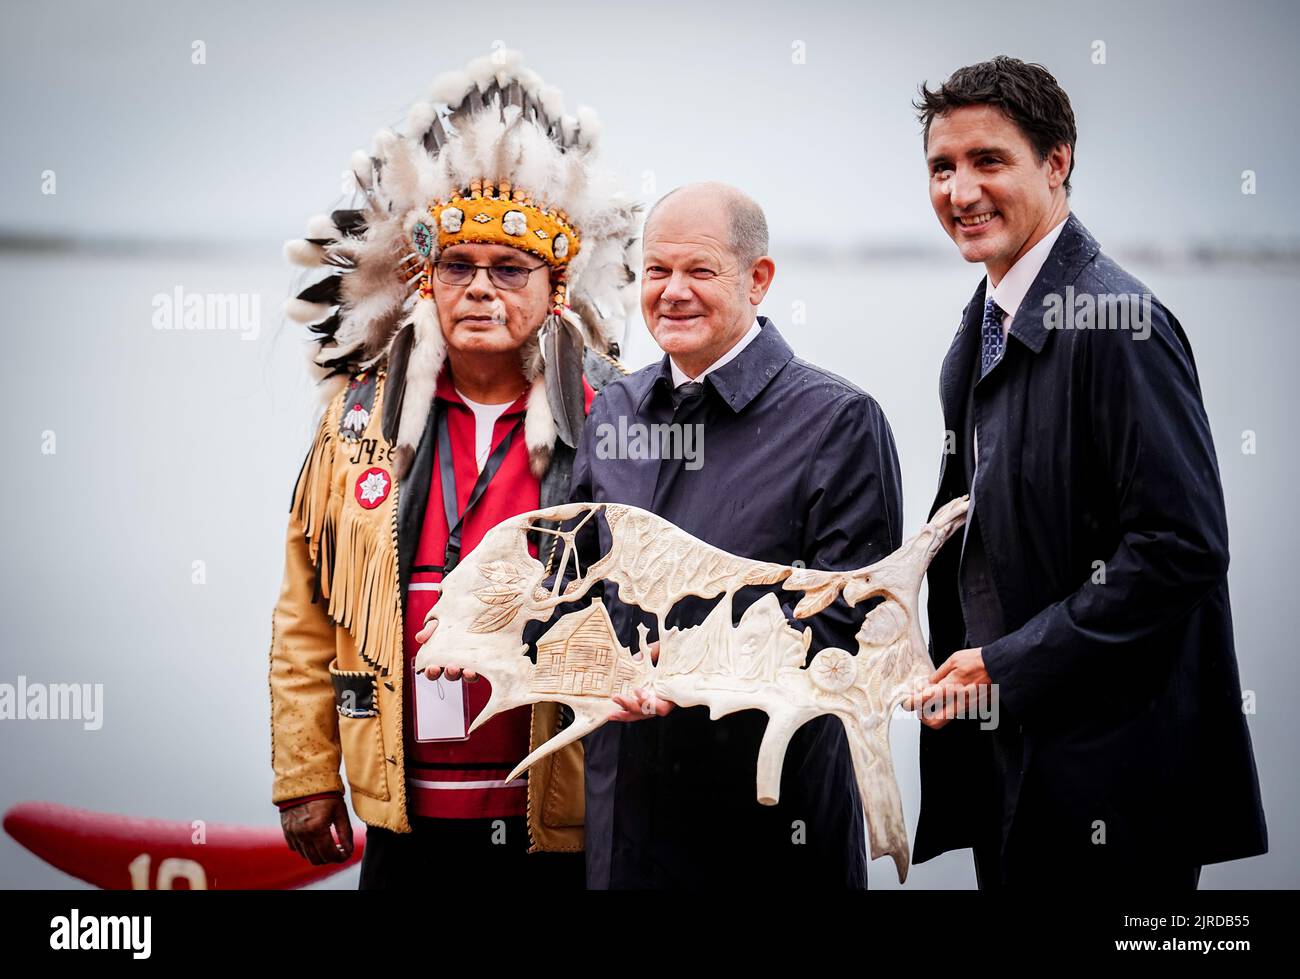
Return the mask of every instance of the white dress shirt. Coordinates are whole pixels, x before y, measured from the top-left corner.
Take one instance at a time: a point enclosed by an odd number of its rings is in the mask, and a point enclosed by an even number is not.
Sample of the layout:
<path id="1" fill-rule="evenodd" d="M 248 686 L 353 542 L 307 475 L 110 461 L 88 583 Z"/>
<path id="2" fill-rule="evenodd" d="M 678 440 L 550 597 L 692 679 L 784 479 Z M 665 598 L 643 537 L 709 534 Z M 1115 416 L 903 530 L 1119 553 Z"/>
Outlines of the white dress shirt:
<path id="1" fill-rule="evenodd" d="M 1062 230 L 1066 219 L 1062 220 L 1017 261 L 1007 272 L 996 287 L 989 284 L 986 276 L 986 300 L 992 297 L 1003 312 L 1002 324 L 1005 335 L 1027 293 L 1036 280 L 1046 259 Z"/>
<path id="2" fill-rule="evenodd" d="M 750 328 L 742 338 L 729 350 L 705 370 L 697 377 L 691 378 L 680 368 L 670 355 L 670 364 L 674 388 L 679 387 L 683 384 L 693 381 L 702 381 L 706 375 L 724 366 L 736 357 L 762 332 L 757 316 Z"/>
<path id="3" fill-rule="evenodd" d="M 1002 327 L 1005 339 L 1009 332 L 1009 327 L 1026 295 L 1036 280 L 1067 219 L 1069 214 L 1019 259 L 1007 272 L 996 286 L 992 286 L 986 277 L 986 300 L 992 298 L 1002 311 Z M 978 432 L 976 427 L 973 431 L 973 443 L 976 467 L 978 463 Z M 976 364 L 979 365 L 979 351 L 977 351 Z"/>

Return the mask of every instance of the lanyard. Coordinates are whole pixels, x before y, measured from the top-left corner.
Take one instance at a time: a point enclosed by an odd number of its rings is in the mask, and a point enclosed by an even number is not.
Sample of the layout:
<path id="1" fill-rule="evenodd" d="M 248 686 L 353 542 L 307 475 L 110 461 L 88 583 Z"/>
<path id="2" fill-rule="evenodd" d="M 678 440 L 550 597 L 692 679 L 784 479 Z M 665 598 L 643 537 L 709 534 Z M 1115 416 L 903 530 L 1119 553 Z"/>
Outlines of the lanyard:
<path id="1" fill-rule="evenodd" d="M 489 457 L 474 486 L 464 512 L 458 516 L 456 511 L 458 498 L 446 409 L 444 405 L 438 416 L 438 451 L 441 488 L 448 532 L 448 536 L 442 572 L 445 577 L 460 561 L 463 521 L 470 511 L 479 501 L 502 464 L 515 436 L 523 425 L 523 419 L 518 420 L 506 436 Z"/>

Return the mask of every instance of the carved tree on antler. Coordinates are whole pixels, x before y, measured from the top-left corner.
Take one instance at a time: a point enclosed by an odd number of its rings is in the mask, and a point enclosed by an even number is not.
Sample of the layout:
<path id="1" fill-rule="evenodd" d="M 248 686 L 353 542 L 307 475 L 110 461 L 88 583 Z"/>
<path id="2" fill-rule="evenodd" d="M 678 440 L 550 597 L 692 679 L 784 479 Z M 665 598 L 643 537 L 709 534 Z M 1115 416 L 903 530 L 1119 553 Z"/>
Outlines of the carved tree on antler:
<path id="1" fill-rule="evenodd" d="M 872 858 L 891 854 L 902 882 L 909 866 L 908 838 L 888 744 L 889 722 L 896 707 L 932 670 L 919 622 L 918 603 L 922 577 L 939 547 L 964 523 L 968 502 L 964 497 L 945 506 L 896 552 L 867 568 L 843 572 L 802 569 L 741 558 L 706 544 L 655 514 L 623 504 L 573 504 L 525 513 L 497 525 L 442 582 L 442 595 L 429 616 L 440 624 L 417 658 L 416 669 L 452 665 L 473 669 L 491 681 L 491 696 L 470 731 L 504 710 L 545 700 L 564 703 L 574 711 L 575 722 L 524 758 L 508 778 L 602 725 L 612 709 L 611 695 L 644 687 L 682 706 L 708 706 L 712 718 L 755 707 L 769 715 L 758 758 L 757 797 L 765 805 L 778 801 L 782 764 L 790 739 L 801 725 L 822 714 L 834 714 L 844 723 L 869 830 Z M 842 596 L 851 605 L 880 597 L 856 634 L 857 652 L 825 647 L 804 667 L 812 633 L 792 627 L 773 592 L 762 596 L 733 624 L 732 598 L 745 586 L 779 584 L 784 590 L 804 593 L 792 612 L 797 619 L 810 618 Z M 657 665 L 621 646 L 601 598 L 562 616 L 537 640 L 537 663 L 531 660 L 521 634 L 529 621 L 550 619 L 558 606 L 578 602 L 602 579 L 617 584 L 619 599 L 657 617 L 661 649 Z M 577 535 L 602 513 L 612 542 L 609 550 L 585 570 L 579 565 Z M 665 619 L 676 603 L 687 596 L 721 600 L 701 625 L 685 629 L 667 628 Z M 557 572 L 548 588 L 546 570 L 526 549 L 530 530 L 558 536 L 564 542 Z M 568 530 L 549 525 L 574 522 Z"/>

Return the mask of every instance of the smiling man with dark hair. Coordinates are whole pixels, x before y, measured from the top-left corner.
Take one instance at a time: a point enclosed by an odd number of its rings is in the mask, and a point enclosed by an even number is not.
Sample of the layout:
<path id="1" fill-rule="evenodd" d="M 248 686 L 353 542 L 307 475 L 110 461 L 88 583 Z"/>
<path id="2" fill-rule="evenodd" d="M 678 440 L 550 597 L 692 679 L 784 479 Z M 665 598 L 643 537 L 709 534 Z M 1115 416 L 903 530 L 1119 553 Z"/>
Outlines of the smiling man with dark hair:
<path id="1" fill-rule="evenodd" d="M 980 888 L 1153 886 L 1195 889 L 1202 865 L 1265 853 L 1267 836 L 1236 664 L 1227 585 L 1227 524 L 1215 453 L 1190 344 L 1178 320 L 1137 280 L 1109 259 L 1068 207 L 1067 195 L 1077 132 L 1069 99 L 1045 68 L 1001 57 L 958 70 L 935 91 L 923 87 L 916 106 L 924 126 L 931 204 L 965 260 L 984 264 L 986 274 L 965 311 L 941 371 L 941 403 L 953 451 L 944 457 L 935 509 L 968 492 L 973 500 L 962 545 L 939 552 L 928 573 L 932 656 L 940 666 L 923 692 L 922 803 L 915 850 L 917 864 L 950 849 L 973 847 Z M 1000 700 L 1000 724 L 990 731 L 960 713 L 991 686 Z M 1102 314 L 1131 303 L 1147 318 L 1139 332 Z"/>

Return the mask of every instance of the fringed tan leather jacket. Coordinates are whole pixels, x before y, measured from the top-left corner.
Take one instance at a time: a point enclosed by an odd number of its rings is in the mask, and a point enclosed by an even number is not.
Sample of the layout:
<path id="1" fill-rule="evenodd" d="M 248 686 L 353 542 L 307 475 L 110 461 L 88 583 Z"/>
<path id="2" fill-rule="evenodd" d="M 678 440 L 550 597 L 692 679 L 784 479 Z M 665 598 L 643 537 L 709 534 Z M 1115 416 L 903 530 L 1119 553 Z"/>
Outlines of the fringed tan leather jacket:
<path id="1" fill-rule="evenodd" d="M 403 594 L 425 504 L 417 488 L 429 486 L 432 438 L 427 460 L 418 452 L 404 481 L 395 476 L 388 496 L 373 509 L 360 506 L 352 491 L 362 473 L 377 465 L 392 473 L 393 449 L 380 430 L 386 371 L 381 367 L 369 375 L 374 397 L 355 441 L 342 441 L 339 432 L 352 388 L 346 388 L 329 403 L 295 486 L 286 534 L 284 578 L 273 616 L 269 679 L 271 706 L 273 803 L 343 789 L 339 766 L 342 759 L 355 814 L 369 825 L 410 833 L 406 804 L 403 730 Z M 584 797 L 582 743 L 574 743 L 531 768 L 528 775 L 527 812 L 531 851 L 571 851 L 583 848 Z M 541 484 L 542 507 L 566 501 L 573 451 L 558 441 Z M 531 749 L 549 739 L 561 725 L 559 705 L 544 702 L 533 707 Z M 615 361 L 587 352 L 585 374 L 595 390 L 624 373 Z M 368 680 L 372 697 L 355 704 L 358 677 Z M 345 693 L 350 701 L 346 717 L 336 699 Z"/>

